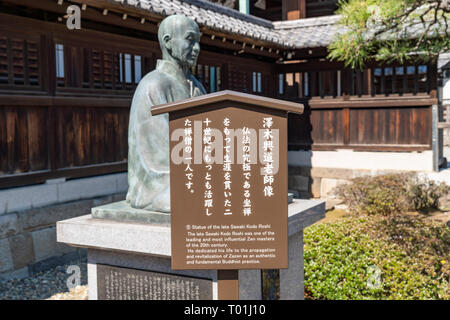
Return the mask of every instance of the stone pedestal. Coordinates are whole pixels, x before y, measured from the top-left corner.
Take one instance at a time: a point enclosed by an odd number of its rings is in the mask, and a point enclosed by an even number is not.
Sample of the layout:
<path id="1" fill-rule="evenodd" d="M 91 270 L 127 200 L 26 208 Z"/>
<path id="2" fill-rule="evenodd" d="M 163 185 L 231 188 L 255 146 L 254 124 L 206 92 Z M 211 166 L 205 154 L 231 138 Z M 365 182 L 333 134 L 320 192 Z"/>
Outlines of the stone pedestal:
<path id="1" fill-rule="evenodd" d="M 88 268 L 89 300 L 102 299 L 217 299 L 217 270 L 190 270 L 176 271 L 171 269 L 171 246 L 170 227 L 164 224 L 154 224 L 119 221 L 95 218 L 91 214 L 57 222 L 57 241 L 74 246 L 88 248 Z M 325 217 L 325 202 L 321 200 L 295 200 L 288 206 L 289 260 L 289 269 L 280 269 L 280 299 L 304 299 L 303 248 L 303 229 L 315 222 Z M 244 300 L 252 299 L 257 300 L 262 299 L 261 270 L 239 270 L 239 299 Z"/>

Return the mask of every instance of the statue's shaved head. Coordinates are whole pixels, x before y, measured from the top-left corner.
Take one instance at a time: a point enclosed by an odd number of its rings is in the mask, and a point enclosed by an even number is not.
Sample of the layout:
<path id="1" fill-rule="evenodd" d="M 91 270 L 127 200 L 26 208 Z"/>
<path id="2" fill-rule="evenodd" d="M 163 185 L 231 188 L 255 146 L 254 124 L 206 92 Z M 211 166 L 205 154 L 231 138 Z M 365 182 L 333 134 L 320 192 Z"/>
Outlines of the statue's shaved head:
<path id="1" fill-rule="evenodd" d="M 165 18 L 161 23 L 158 30 L 158 38 L 162 53 L 163 59 L 177 63 L 181 68 L 188 69 L 196 65 L 197 58 L 200 50 L 199 42 L 200 40 L 200 31 L 196 22 L 192 19 L 183 15 L 172 15 Z"/>
<path id="2" fill-rule="evenodd" d="M 199 34 L 199 30 L 198 26 L 194 20 L 186 16 L 182 15 L 172 15 L 165 18 L 160 24 L 158 31 L 158 39 L 162 52 L 164 52 L 167 50 L 165 44 L 166 42 L 165 37 L 168 36 L 172 39 L 176 32 L 183 31 L 189 26 L 192 26 L 194 30 L 196 30 Z"/>

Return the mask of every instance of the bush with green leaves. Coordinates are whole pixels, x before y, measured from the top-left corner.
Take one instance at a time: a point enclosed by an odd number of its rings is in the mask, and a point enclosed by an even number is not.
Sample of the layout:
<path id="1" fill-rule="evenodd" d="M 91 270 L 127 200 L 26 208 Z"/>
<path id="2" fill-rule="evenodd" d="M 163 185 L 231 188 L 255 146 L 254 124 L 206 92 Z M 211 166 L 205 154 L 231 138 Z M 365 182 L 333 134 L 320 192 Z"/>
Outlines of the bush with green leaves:
<path id="1" fill-rule="evenodd" d="M 425 211 L 438 208 L 439 204 L 439 199 L 449 193 L 449 187 L 443 183 L 437 183 L 424 177 L 420 178 L 414 174 L 386 174 L 388 175 L 369 176 L 359 177 L 352 179 L 350 184 L 345 184 L 338 186 L 335 190 L 335 194 L 345 202 L 349 207 L 350 211 L 360 214 L 379 214 L 386 215 L 400 212 L 413 211 Z"/>
<path id="2" fill-rule="evenodd" d="M 305 291 L 314 299 L 450 299 L 449 284 L 450 270 L 449 266 L 450 238 L 450 229 L 444 225 L 426 221 L 421 217 L 414 217 L 407 215 L 381 216 L 371 216 L 346 218 L 341 221 L 317 224 L 305 229 L 304 241 Z"/>

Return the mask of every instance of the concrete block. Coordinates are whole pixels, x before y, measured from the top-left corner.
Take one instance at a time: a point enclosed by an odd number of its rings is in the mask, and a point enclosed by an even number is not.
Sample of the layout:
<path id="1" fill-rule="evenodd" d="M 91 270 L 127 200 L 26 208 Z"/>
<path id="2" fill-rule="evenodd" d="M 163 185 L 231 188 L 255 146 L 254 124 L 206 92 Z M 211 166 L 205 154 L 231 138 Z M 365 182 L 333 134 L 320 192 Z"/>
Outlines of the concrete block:
<path id="1" fill-rule="evenodd" d="M 125 192 L 125 194 L 128 190 L 128 176 L 126 172 L 117 175 L 117 192 Z"/>
<path id="2" fill-rule="evenodd" d="M 28 233 L 22 233 L 9 238 L 9 243 L 13 262 L 14 266 L 14 269 L 19 269 L 24 267 L 33 262 L 34 262 L 34 254 L 32 236 Z"/>
<path id="3" fill-rule="evenodd" d="M 8 239 L 0 239 L 0 272 L 4 272 L 10 270 L 14 268 L 13 260 L 12 259 L 11 252 Z"/>
<path id="4" fill-rule="evenodd" d="M 32 208 L 32 203 L 31 199 L 26 191 L 30 187 L 24 187 L 22 188 L 13 188 L 4 190 L 0 190 L 0 210 L 3 214 L 11 212 L 27 210 Z"/>
<path id="5" fill-rule="evenodd" d="M 288 243 L 289 265 L 288 269 L 280 269 L 280 300 L 304 300 L 304 275 L 303 244 L 303 230 L 293 235 L 289 236 Z"/>
<path id="6" fill-rule="evenodd" d="M 117 188 L 116 175 L 105 175 L 103 176 L 70 180 L 64 183 L 58 185 L 58 200 L 60 203 L 65 202 L 102 196 L 117 193 Z"/>
<path id="7" fill-rule="evenodd" d="M 308 191 L 309 189 L 309 177 L 305 176 L 297 175 L 293 175 L 288 177 L 288 188 L 300 191 Z"/>
<path id="8" fill-rule="evenodd" d="M 329 168 L 317 167 L 313 167 L 311 170 L 311 176 L 316 177 L 328 178 L 333 179 L 342 179 L 349 180 L 353 178 L 357 170 L 340 168 Z M 365 174 L 370 173 L 366 170 L 359 170 L 361 171 L 367 173 Z"/>
<path id="9" fill-rule="evenodd" d="M 41 184 L 43 185 L 32 186 L 26 189 L 26 196 L 30 198 L 32 207 L 35 208 L 47 206 L 58 202 L 57 189 L 57 185 L 53 184 Z"/>
<path id="10" fill-rule="evenodd" d="M 239 270 L 238 276 L 239 278 L 239 300 L 262 300 L 262 291 L 261 270 Z"/>
<path id="11" fill-rule="evenodd" d="M 321 196 L 321 178 L 319 177 L 311 177 L 312 182 L 311 185 L 311 192 L 313 197 L 316 198 L 320 198 Z"/>
<path id="12" fill-rule="evenodd" d="M 122 200 L 126 197 L 124 193 L 93 199 L 82 200 L 74 202 L 53 205 L 42 208 L 38 208 L 18 213 L 19 225 L 21 225 L 24 230 L 31 231 L 37 229 L 41 229 L 44 227 L 54 226 L 58 220 L 59 221 L 83 215 L 90 214 L 91 208 L 113 202 Z"/>
<path id="13" fill-rule="evenodd" d="M 0 239 L 8 237 L 15 234 L 19 232 L 19 228 L 18 223 L 17 214 L 8 214 L 0 216 Z"/>
<path id="14" fill-rule="evenodd" d="M 57 256 L 74 251 L 70 246 L 59 243 L 56 242 L 56 227 L 52 227 L 39 230 L 35 231 L 31 233 L 33 241 L 34 251 L 35 257 L 35 261 L 41 261 L 45 259 L 49 258 L 53 256 Z"/>
<path id="15" fill-rule="evenodd" d="M 337 186 L 348 182 L 347 180 L 335 179 L 322 178 L 321 181 L 321 186 L 320 191 L 321 197 L 330 196 L 332 196 L 334 188 L 337 187 Z"/>

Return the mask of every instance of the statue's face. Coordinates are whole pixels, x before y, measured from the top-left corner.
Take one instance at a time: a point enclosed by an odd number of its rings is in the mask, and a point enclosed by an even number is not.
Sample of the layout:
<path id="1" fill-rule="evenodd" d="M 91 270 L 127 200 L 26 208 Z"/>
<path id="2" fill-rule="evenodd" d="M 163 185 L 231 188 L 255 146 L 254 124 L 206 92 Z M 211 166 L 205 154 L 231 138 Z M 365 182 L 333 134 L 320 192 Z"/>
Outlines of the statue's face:
<path id="1" fill-rule="evenodd" d="M 198 56 L 200 52 L 200 47 L 199 43 L 200 39 L 200 34 L 199 29 L 196 23 L 191 20 L 186 19 L 173 26 L 172 38 L 170 46 L 171 48 L 170 52 L 171 56 L 175 59 L 182 65 L 184 65 L 190 68 L 195 66 L 197 62 Z"/>

